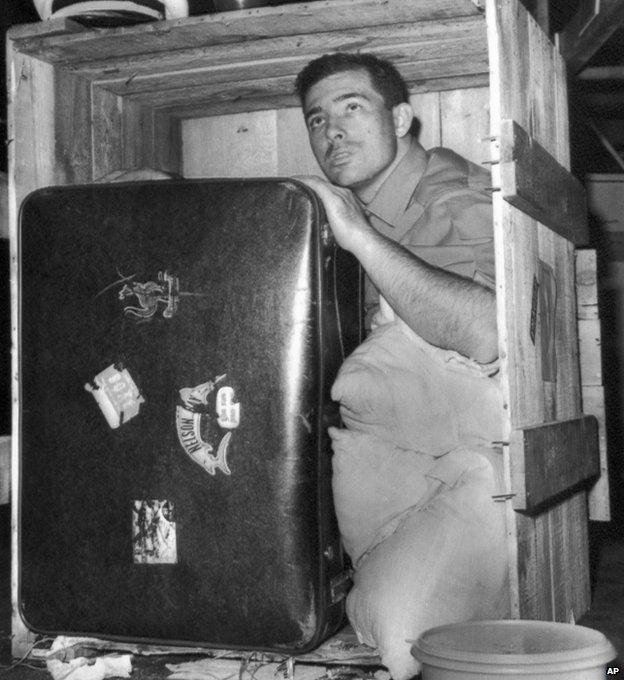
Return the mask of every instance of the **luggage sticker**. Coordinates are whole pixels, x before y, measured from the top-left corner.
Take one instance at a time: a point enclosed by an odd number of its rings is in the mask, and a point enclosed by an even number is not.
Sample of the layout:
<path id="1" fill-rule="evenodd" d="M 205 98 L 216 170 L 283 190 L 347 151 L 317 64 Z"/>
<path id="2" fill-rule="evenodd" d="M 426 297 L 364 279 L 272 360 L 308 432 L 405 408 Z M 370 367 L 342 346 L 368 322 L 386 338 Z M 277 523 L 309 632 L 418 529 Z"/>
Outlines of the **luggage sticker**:
<path id="1" fill-rule="evenodd" d="M 140 405 L 146 401 L 126 368 L 118 368 L 114 363 L 95 376 L 92 382 L 84 385 L 85 389 L 92 394 L 111 428 L 116 428 L 139 414 Z"/>
<path id="2" fill-rule="evenodd" d="M 234 389 L 229 386 L 225 386 L 219 389 L 216 399 L 216 410 L 218 418 L 217 422 L 222 428 L 232 429 L 237 427 L 240 423 L 240 404 L 234 401 Z"/>
<path id="3" fill-rule="evenodd" d="M 148 500 L 133 500 L 132 516 L 133 560 L 134 564 L 177 564 L 177 541 L 174 505 L 170 500 L 150 499 Z"/>
<path id="4" fill-rule="evenodd" d="M 110 290 L 116 290 L 116 297 L 123 305 L 123 316 L 132 319 L 137 323 L 151 322 L 160 312 L 163 318 L 170 319 L 177 313 L 182 297 L 206 297 L 205 293 L 186 291 L 181 291 L 179 277 L 166 270 L 157 272 L 156 280 L 148 280 L 144 282 L 136 281 L 137 273 L 126 276 L 117 270 L 119 278 L 106 286 L 96 294 L 96 298 Z"/>
<path id="5" fill-rule="evenodd" d="M 136 298 L 133 304 L 129 304 L 124 307 L 124 315 L 133 317 L 138 321 L 149 321 L 155 316 L 159 309 L 159 304 L 164 306 L 162 313 L 163 318 L 172 318 L 177 310 L 179 302 L 179 279 L 166 271 L 158 271 L 158 282 L 150 281 L 143 283 L 130 280 L 124 284 L 118 294 L 119 300 L 124 301 L 132 298 Z"/>
<path id="6" fill-rule="evenodd" d="M 240 425 L 241 411 L 240 403 L 236 401 L 234 389 L 229 385 L 224 385 L 219 388 L 214 399 L 214 414 L 209 402 L 217 385 L 225 380 L 226 375 L 224 374 L 191 388 L 183 388 L 179 390 L 180 403 L 176 406 L 176 426 L 179 442 L 189 457 L 211 475 L 215 476 L 216 470 L 221 470 L 226 476 L 231 474 L 227 459 L 228 450 L 234 429 Z"/>

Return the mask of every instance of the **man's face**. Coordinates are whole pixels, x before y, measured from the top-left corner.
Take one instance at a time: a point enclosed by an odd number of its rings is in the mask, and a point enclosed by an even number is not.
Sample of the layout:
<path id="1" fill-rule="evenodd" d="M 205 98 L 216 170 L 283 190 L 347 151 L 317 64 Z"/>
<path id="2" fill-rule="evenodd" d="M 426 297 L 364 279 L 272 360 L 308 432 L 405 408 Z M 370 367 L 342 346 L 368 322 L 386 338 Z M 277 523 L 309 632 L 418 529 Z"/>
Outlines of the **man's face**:
<path id="1" fill-rule="evenodd" d="M 328 76 L 312 86 L 305 97 L 304 113 L 312 149 L 321 168 L 332 183 L 362 191 L 374 184 L 394 160 L 397 154 L 397 138 L 395 132 L 393 113 L 385 105 L 382 97 L 374 88 L 366 70 L 351 70 Z"/>

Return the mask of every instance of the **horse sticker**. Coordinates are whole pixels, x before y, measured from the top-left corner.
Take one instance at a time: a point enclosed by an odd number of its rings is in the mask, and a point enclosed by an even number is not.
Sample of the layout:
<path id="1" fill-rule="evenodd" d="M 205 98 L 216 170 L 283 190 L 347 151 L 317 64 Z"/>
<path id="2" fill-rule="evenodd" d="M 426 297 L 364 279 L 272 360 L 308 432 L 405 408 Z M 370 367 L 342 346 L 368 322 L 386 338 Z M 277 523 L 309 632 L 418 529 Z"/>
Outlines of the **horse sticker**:
<path id="1" fill-rule="evenodd" d="M 171 319 L 177 310 L 179 302 L 179 279 L 166 271 L 159 271 L 158 276 L 158 282 L 148 281 L 144 283 L 133 281 L 124 284 L 118 294 L 119 301 L 129 301 L 134 297 L 133 304 L 127 304 L 124 308 L 124 315 L 133 317 L 138 321 L 151 321 L 160 309 L 164 318 Z"/>

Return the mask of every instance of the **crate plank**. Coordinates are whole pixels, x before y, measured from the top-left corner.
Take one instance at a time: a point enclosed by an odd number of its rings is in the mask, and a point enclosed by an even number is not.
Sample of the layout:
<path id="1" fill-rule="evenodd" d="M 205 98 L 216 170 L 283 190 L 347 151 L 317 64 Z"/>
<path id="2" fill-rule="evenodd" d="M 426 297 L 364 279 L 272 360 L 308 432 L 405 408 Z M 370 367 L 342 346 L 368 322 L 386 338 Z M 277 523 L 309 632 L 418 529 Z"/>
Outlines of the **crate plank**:
<path id="1" fill-rule="evenodd" d="M 569 125 L 568 76 L 567 64 L 564 59 L 559 57 L 559 51 L 556 51 L 557 57 L 552 60 L 553 76 L 553 88 L 544 99 L 553 98 L 552 112 L 556 118 L 555 129 L 556 141 L 554 147 L 556 153 L 538 137 L 538 142 L 555 157 L 558 162 L 566 169 L 571 169 L 571 155 Z M 543 44 L 543 49 L 552 51 L 552 46 L 549 40 Z"/>
<path id="2" fill-rule="evenodd" d="M 89 83 L 63 71 L 55 74 L 56 85 L 54 110 L 56 114 L 54 119 L 57 139 L 56 152 L 57 168 L 62 169 L 62 183 L 79 183 L 91 180 L 92 153 L 91 136 L 91 125 L 92 113 L 90 105 L 90 87 Z M 62 144 L 61 140 L 68 140 Z"/>
<path id="3" fill-rule="evenodd" d="M 441 129 L 441 145 L 450 148 L 478 165 L 489 159 L 489 144 L 488 140 L 490 119 L 489 114 L 489 90 L 485 88 L 463 88 L 445 92 L 440 94 L 441 103 L 440 107 Z"/>
<path id="4" fill-rule="evenodd" d="M 589 60 L 598 49 L 624 22 L 624 5 L 617 0 L 604 0 L 600 3 L 584 3 L 578 6 L 577 12 L 568 23 L 559 36 L 562 54 L 567 63 L 571 75 L 579 71 Z M 593 10 L 589 17 L 587 11 L 588 7 Z"/>
<path id="5" fill-rule="evenodd" d="M 504 199 L 524 212 L 579 246 L 588 243 L 588 232 L 584 186 L 562 166 L 539 144 L 513 120 L 501 120 L 501 190 Z"/>
<path id="6" fill-rule="evenodd" d="M 301 108 L 292 108 L 290 109 L 281 109 L 276 112 L 277 151 L 277 173 L 282 176 L 299 175 L 323 175 L 313 154 L 308 139 L 307 130 Z"/>
<path id="7" fill-rule="evenodd" d="M 253 113 L 243 113 L 186 121 L 183 127 L 184 166 L 183 171 L 185 177 L 245 177 L 274 176 L 278 175 L 277 162 L 278 151 L 277 142 L 276 111 L 261 111 Z"/>
<path id="8" fill-rule="evenodd" d="M 518 617 L 524 619 L 549 620 L 554 619 L 553 566 L 553 557 L 550 536 L 550 526 L 549 515 L 548 511 L 534 517 L 517 514 L 516 519 L 517 532 L 516 536 L 519 579 L 519 605 Z"/>
<path id="9" fill-rule="evenodd" d="M 100 88 L 91 88 L 91 106 L 93 123 L 91 130 L 92 165 L 92 178 L 97 180 L 116 170 L 149 167 L 177 174 L 180 172 L 180 121 L 167 115 L 157 113 Z"/>
<path id="10" fill-rule="evenodd" d="M 552 551 L 551 575 L 553 594 L 553 607 L 552 620 L 575 623 L 584 612 L 579 606 L 583 607 L 583 603 L 590 601 L 591 595 L 590 580 L 578 577 L 589 572 L 589 555 L 587 549 L 588 539 L 588 523 L 578 521 L 587 514 L 587 494 L 585 490 L 581 490 L 549 510 L 550 530 L 552 545 L 562 546 L 559 550 Z M 571 589 L 569 584 L 575 584 Z"/>
<path id="11" fill-rule="evenodd" d="M 595 249 L 581 249 L 576 251 L 576 292 L 578 306 L 577 313 L 577 319 L 595 319 L 599 317 L 598 304 L 598 289 L 597 258 Z"/>
<path id="12" fill-rule="evenodd" d="M 122 119 L 122 103 L 119 97 L 97 88 L 93 92 L 92 104 L 93 122 L 92 140 L 93 158 L 93 178 L 98 179 L 106 175 L 113 170 L 123 168 L 122 142 L 123 138 Z"/>
<path id="13" fill-rule="evenodd" d="M 603 385 L 601 346 L 601 336 L 600 319 L 597 318 L 593 319 L 579 319 L 578 324 L 580 359 L 580 369 L 581 381 L 584 386 L 598 386 Z"/>
<path id="14" fill-rule="evenodd" d="M 275 77 L 274 68 L 294 74 L 309 60 L 326 52 L 363 50 L 402 56 L 403 60 L 423 63 L 423 71 L 426 77 L 426 62 L 452 54 L 487 56 L 484 43 L 485 27 L 483 19 L 470 17 L 446 24 L 434 22 L 398 24 L 351 28 L 346 31 L 332 30 L 328 32 L 270 37 L 220 45 L 203 44 L 197 47 L 153 52 L 143 50 L 119 58 L 107 53 L 101 58 L 72 63 L 72 70 L 83 77 L 103 83 L 120 94 L 154 88 L 152 82 L 168 73 L 175 73 L 178 78 L 198 78 L 198 71 L 216 75 L 225 66 L 235 66 L 246 73 L 255 66 L 263 68 L 265 77 Z"/>
<path id="15" fill-rule="evenodd" d="M 13 349 L 19 347 L 17 301 L 18 259 L 17 219 L 19 206 L 26 195 L 40 186 L 54 183 L 60 178 L 56 168 L 55 123 L 55 110 L 49 103 L 55 101 L 52 66 L 13 51 L 10 39 L 7 43 L 7 86 L 9 106 L 8 111 L 8 144 L 9 166 L 8 180 L 9 192 L 9 227 L 11 263 L 11 337 Z M 17 503 L 11 503 L 11 594 L 13 606 L 11 622 L 13 654 L 20 656 L 31 648 L 36 639 L 35 635 L 26 628 L 15 604 L 19 602 L 18 573 L 18 536 L 19 516 Z M 16 498 L 19 491 L 18 445 L 13 443 L 11 498 Z M 15 360 L 12 372 L 12 392 L 15 396 L 20 392 Z M 18 420 L 14 412 L 13 427 L 17 426 Z"/>
<path id="16" fill-rule="evenodd" d="M 239 73 L 226 80 L 217 79 L 179 87 L 174 73 L 161 81 L 153 90 L 134 92 L 129 91 L 123 98 L 154 108 L 172 107 L 185 105 L 210 104 L 215 101 L 246 101 L 260 97 L 271 97 L 279 107 L 297 105 L 298 101 L 294 94 L 295 73 L 276 77 L 267 76 L 260 78 L 242 79 Z M 487 71 L 487 59 L 482 55 L 476 55 L 473 60 L 469 57 L 459 61 L 449 56 L 443 58 L 430 60 L 425 63 L 403 63 L 396 49 L 397 61 L 400 69 L 410 83 L 417 79 L 429 89 L 434 89 L 429 79 L 472 78 L 477 74 L 481 74 L 479 85 L 483 83 L 483 77 Z"/>
<path id="17" fill-rule="evenodd" d="M 215 100 L 237 102 L 241 99 L 255 96 L 286 97 L 280 106 L 291 106 L 294 77 L 309 60 L 326 52 L 341 50 L 368 50 L 393 60 L 406 78 L 412 91 L 464 86 L 458 77 L 471 80 L 468 85 L 487 84 L 488 68 L 485 23 L 476 5 L 468 0 L 447 0 L 438 7 L 431 1 L 413 6 L 404 0 L 351 0 L 332 3 L 330 20 L 323 1 L 307 6 L 291 5 L 255 10 L 252 19 L 243 11 L 126 28 L 86 31 L 76 34 L 29 37 L 22 29 L 15 40 L 20 51 L 59 66 L 125 97 L 134 97 L 143 105 L 155 108 L 197 105 Z M 219 83 L 223 84 L 216 97 L 214 90 Z M 241 80 L 240 88 L 233 84 Z M 450 86 L 447 79 L 455 79 Z"/>
<path id="18" fill-rule="evenodd" d="M 564 167 L 569 167 L 569 142 L 567 134 L 567 86 L 565 76 L 565 65 L 556 48 L 544 34 L 531 15 L 524 11 L 518 2 L 508 2 L 493 7 L 490 13 L 491 37 L 497 42 L 496 77 L 494 92 L 496 99 L 496 110 L 500 120 L 513 120 L 533 138 Z M 548 64 L 549 80 L 545 83 L 544 68 L 540 64 Z"/>
<path id="19" fill-rule="evenodd" d="M 502 191 L 495 191 L 493 197 L 497 269 L 498 309 L 502 389 L 509 411 L 510 428 L 514 430 L 540 425 L 553 419 L 561 420 L 579 418 L 581 403 L 575 313 L 569 318 L 574 306 L 574 278 L 571 243 L 503 199 Z M 513 120 L 564 168 L 569 168 L 565 67 L 556 49 L 519 2 L 488 0 L 486 8 L 491 74 L 490 84 L 492 185 L 501 188 L 501 121 Z M 564 521 L 571 527 L 587 524 L 586 490 L 582 490 L 578 501 L 574 496 L 563 499 L 556 515 L 552 505 L 535 515 L 516 514 L 518 594 L 520 616 L 565 620 L 582 615 L 589 605 L 588 590 L 589 572 L 582 569 L 563 586 L 555 585 L 559 577 L 554 570 L 568 564 L 572 570 L 585 563 L 588 549 L 582 538 L 574 545 L 566 531 L 560 531 L 557 522 Z M 539 312 L 539 274 L 544 265 L 552 269 L 556 287 L 554 340 L 556 361 L 556 380 L 545 370 L 542 341 L 549 339 L 549 329 L 543 327 Z M 510 442 L 510 456 L 513 464 L 519 466 L 513 446 Z"/>
<path id="20" fill-rule="evenodd" d="M 39 186 L 55 183 L 57 172 L 55 166 L 56 155 L 54 106 L 48 104 L 55 101 L 55 92 L 53 80 L 53 68 L 49 64 L 35 60 L 20 54 L 16 54 L 10 65 L 8 95 L 10 106 L 8 125 L 8 150 L 12 165 L 9 175 L 9 194 L 12 186 L 16 188 L 17 206 L 26 194 Z M 21 129 L 28 129 L 30 134 L 22 134 Z M 15 211 L 11 221 L 16 219 Z"/>
<path id="21" fill-rule="evenodd" d="M 556 331 L 557 389 L 557 419 L 566 419 L 582 413 L 581 384 L 579 365 L 579 346 L 576 325 L 574 321 L 577 317 L 577 305 L 575 281 L 575 246 L 569 240 L 543 227 L 543 231 L 548 231 L 555 244 L 555 272 L 561 272 L 561 286 L 556 291 Z"/>
<path id="22" fill-rule="evenodd" d="M 58 63 L 69 69 L 79 62 L 157 52 L 173 52 L 199 46 L 244 43 L 265 38 L 320 33 L 331 31 L 344 32 L 350 29 L 404 23 L 436 22 L 443 26 L 458 18 L 483 15 L 483 7 L 471 0 L 421 0 L 415 4 L 412 0 L 317 0 L 316 2 L 266 7 L 191 17 L 163 22 L 152 22 L 138 26 L 89 30 L 62 36 L 40 36 L 37 31 L 21 27 L 11 30 L 10 36 L 15 41 L 20 52 L 34 56 L 49 63 Z"/>
<path id="23" fill-rule="evenodd" d="M 421 92 L 411 94 L 410 101 L 416 117 L 420 123 L 419 142 L 427 149 L 437 146 L 441 146 L 442 142 L 442 129 L 440 111 L 440 92 Z"/>
<path id="24" fill-rule="evenodd" d="M 159 169 L 176 174 L 182 174 L 182 144 L 181 121 L 175 117 L 163 112 L 147 110 L 140 108 L 141 116 L 145 130 L 145 134 L 149 134 L 149 142 L 150 146 L 146 154 L 142 155 L 142 165 Z M 129 134 L 133 129 L 129 127 Z"/>
<path id="25" fill-rule="evenodd" d="M 578 304 L 577 313 L 579 332 L 579 345 L 581 372 L 583 412 L 596 417 L 598 421 L 600 468 L 600 477 L 590 490 L 588 501 L 590 519 L 596 521 L 610 521 L 611 517 L 605 403 L 605 393 L 603 384 L 601 334 L 598 295 L 597 252 L 593 249 L 576 250 L 576 287 Z"/>
<path id="26" fill-rule="evenodd" d="M 0 436 L 0 505 L 8 504 L 10 500 L 11 460 L 11 436 Z"/>
<path id="27" fill-rule="evenodd" d="M 596 521 L 610 521 L 611 517 L 607 442 L 604 387 L 600 385 L 595 386 L 583 386 L 582 392 L 584 413 L 595 416 L 598 422 L 599 449 L 600 461 L 600 477 L 592 487 L 589 494 L 589 519 Z"/>
<path id="28" fill-rule="evenodd" d="M 511 434 L 510 445 L 512 449 L 512 486 L 514 493 L 514 507 L 519 510 L 530 512 L 538 511 L 548 502 L 582 483 L 599 475 L 600 471 L 597 442 L 598 438 L 598 421 L 592 416 L 584 416 L 579 418 L 542 424 L 515 430 Z"/>
<path id="29" fill-rule="evenodd" d="M 539 338 L 532 339 L 531 335 L 534 300 L 533 292 L 539 254 L 538 230 L 535 221 L 514 208 L 502 214 L 501 229 L 504 246 L 501 255 L 497 254 L 497 283 L 504 287 L 506 295 L 499 303 L 504 303 L 503 309 L 499 311 L 499 326 L 505 329 L 508 340 L 503 351 L 508 373 L 509 410 L 512 426 L 520 426 L 526 423 L 540 422 L 544 419 L 545 397 L 543 382 L 541 378 L 541 363 L 539 349 Z"/>
<path id="30" fill-rule="evenodd" d="M 241 98 L 216 100 L 212 99 L 205 101 L 201 99 L 195 102 L 177 101 L 168 105 L 158 106 L 158 112 L 182 119 L 197 118 L 250 111 L 267 110 L 299 107 L 300 104 L 295 94 L 274 95 L 267 94 L 246 99 Z M 412 84 L 410 88 L 410 95 L 429 94 L 435 94 L 439 91 L 476 88 L 482 87 L 487 84 L 488 76 L 484 73 L 444 77 L 437 78 Z"/>

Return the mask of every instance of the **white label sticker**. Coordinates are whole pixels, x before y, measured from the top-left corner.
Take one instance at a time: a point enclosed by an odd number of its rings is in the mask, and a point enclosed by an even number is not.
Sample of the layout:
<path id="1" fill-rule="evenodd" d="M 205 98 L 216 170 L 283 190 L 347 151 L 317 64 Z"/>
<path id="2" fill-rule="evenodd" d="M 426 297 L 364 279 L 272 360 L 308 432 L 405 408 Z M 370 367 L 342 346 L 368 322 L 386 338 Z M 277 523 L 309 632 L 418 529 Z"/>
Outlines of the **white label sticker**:
<path id="1" fill-rule="evenodd" d="M 127 369 L 118 370 L 113 364 L 95 376 L 93 383 L 86 383 L 84 388 L 92 394 L 111 428 L 117 428 L 122 424 L 139 414 L 140 405 L 145 401 L 138 388 Z"/>
<path id="2" fill-rule="evenodd" d="M 218 390 L 215 406 L 218 418 L 217 422 L 222 428 L 233 429 L 238 427 L 240 423 L 240 404 L 234 402 L 234 391 L 232 387 L 228 386 L 224 386 Z"/>

